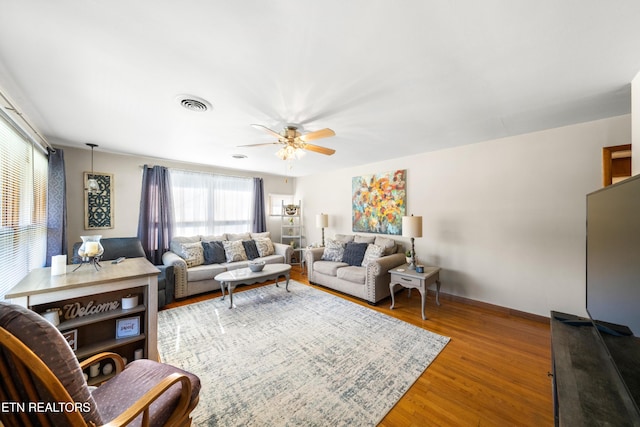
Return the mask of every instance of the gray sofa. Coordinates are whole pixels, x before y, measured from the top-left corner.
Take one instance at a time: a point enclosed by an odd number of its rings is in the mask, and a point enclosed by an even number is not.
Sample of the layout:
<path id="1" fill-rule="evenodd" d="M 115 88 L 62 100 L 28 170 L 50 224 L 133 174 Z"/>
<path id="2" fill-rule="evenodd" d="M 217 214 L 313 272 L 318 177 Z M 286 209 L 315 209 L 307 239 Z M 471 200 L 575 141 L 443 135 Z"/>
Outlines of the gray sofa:
<path id="1" fill-rule="evenodd" d="M 146 257 L 145 252 L 140 241 L 137 237 L 118 237 L 114 238 L 102 238 L 100 242 L 104 249 L 101 259 L 106 262 L 122 257 L 129 258 Z M 174 299 L 174 276 L 173 267 L 162 265 L 156 267 L 161 271 L 157 278 L 158 284 L 158 309 L 163 308 L 166 304 L 171 303 Z M 72 264 L 78 264 L 82 262 L 82 258 L 78 254 L 78 250 L 83 242 L 77 242 L 73 244 Z"/>
<path id="2" fill-rule="evenodd" d="M 205 236 L 177 237 L 173 238 L 170 244 L 171 250 L 162 255 L 164 265 L 173 267 L 175 286 L 175 298 L 183 298 L 194 295 L 221 289 L 221 284 L 213 278 L 220 273 L 231 270 L 247 267 L 249 262 L 245 252 L 244 260 L 240 257 L 221 259 L 216 260 L 214 255 L 210 261 L 216 261 L 208 263 L 204 256 L 205 249 L 203 243 L 208 244 L 211 249 L 211 242 L 242 242 L 246 244 L 250 242 L 263 242 L 270 241 L 274 252 L 264 256 L 255 257 L 252 261 L 263 261 L 268 264 L 279 263 L 290 263 L 293 249 L 288 245 L 272 242 L 270 238 L 270 232 L 256 233 L 227 234 L 215 236 Z M 200 247 L 203 254 L 200 260 Z"/>
<path id="3" fill-rule="evenodd" d="M 327 239 L 327 246 L 323 248 L 308 248 L 304 257 L 310 283 L 327 287 L 367 301 L 371 304 L 375 304 L 390 295 L 389 285 L 390 277 L 388 271 L 405 263 L 406 259 L 402 245 L 392 239 L 380 236 L 336 235 L 335 239 Z M 366 247 L 364 258 L 362 264 L 358 264 L 359 257 L 347 257 L 347 251 L 356 246 L 355 250 L 361 252 Z M 331 256 L 330 249 L 343 246 L 344 254 L 344 259 L 339 259 Z"/>

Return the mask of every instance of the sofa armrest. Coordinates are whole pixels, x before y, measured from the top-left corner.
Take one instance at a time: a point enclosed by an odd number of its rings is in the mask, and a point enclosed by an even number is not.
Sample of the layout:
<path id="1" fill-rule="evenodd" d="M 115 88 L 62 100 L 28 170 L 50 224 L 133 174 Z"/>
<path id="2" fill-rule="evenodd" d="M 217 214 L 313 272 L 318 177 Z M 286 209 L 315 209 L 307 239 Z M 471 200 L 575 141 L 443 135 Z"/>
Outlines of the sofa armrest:
<path id="1" fill-rule="evenodd" d="M 187 265 L 184 259 L 171 251 L 168 251 L 163 254 L 162 259 L 164 266 L 173 266 L 174 285 L 174 294 L 175 298 L 180 298 L 188 296 L 187 289 Z"/>
<path id="2" fill-rule="evenodd" d="M 157 265 L 156 266 L 160 271 L 158 278 L 158 280 L 164 279 L 165 283 L 164 291 L 165 293 L 165 305 L 174 301 L 175 288 L 174 265 Z"/>
<path id="3" fill-rule="evenodd" d="M 389 285 L 390 281 L 390 277 L 389 270 L 390 270 L 406 263 L 406 256 L 402 253 L 397 253 L 382 257 L 374 261 L 367 265 L 365 283 L 367 299 L 369 303 L 374 304 L 386 297 L 390 295 Z"/>
<path id="4" fill-rule="evenodd" d="M 293 248 L 289 245 L 273 242 L 273 243 L 275 250 L 275 254 L 284 256 L 284 262 L 285 264 L 289 264 L 291 263 L 291 259 L 293 252 Z"/>
<path id="5" fill-rule="evenodd" d="M 305 264 L 307 272 L 307 276 L 311 282 L 313 278 L 314 271 L 313 269 L 313 265 L 315 261 L 321 260 L 322 256 L 324 252 L 324 248 L 320 247 L 318 248 L 307 248 L 305 255 Z"/>

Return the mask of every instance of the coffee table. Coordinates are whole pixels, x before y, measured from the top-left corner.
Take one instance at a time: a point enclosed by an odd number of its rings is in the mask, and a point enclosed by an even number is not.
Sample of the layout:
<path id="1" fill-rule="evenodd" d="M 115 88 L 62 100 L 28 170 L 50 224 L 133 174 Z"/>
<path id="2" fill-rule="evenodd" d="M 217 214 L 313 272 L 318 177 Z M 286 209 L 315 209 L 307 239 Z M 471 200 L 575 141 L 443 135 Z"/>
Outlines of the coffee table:
<path id="1" fill-rule="evenodd" d="M 215 276 L 214 279 L 221 283 L 222 297 L 223 301 L 225 297 L 225 285 L 230 299 L 230 304 L 229 309 L 233 308 L 233 300 L 232 291 L 238 284 L 250 284 L 262 282 L 275 279 L 278 288 L 278 278 L 282 276 L 286 279 L 286 291 L 289 292 L 288 287 L 290 276 L 291 265 L 287 264 L 266 264 L 261 272 L 252 272 L 249 267 L 226 271 Z"/>

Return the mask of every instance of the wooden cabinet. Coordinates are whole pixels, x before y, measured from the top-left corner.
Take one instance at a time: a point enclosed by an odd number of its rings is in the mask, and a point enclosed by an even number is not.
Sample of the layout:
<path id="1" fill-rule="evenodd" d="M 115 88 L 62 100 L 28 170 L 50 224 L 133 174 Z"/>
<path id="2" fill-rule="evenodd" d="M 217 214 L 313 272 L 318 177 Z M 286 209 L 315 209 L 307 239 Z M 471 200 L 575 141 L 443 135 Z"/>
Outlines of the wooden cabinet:
<path id="1" fill-rule="evenodd" d="M 83 360 L 93 355 L 107 351 L 118 353 L 129 361 L 135 360 L 136 355 L 155 360 L 158 360 L 157 343 L 157 276 L 160 271 L 144 258 L 132 258 L 115 265 L 108 261 L 102 262 L 102 268 L 97 270 L 91 265 L 84 265 L 74 272 L 77 265 L 67 266 L 67 274 L 52 277 L 50 268 L 35 269 L 28 275 L 4 297 L 12 303 L 21 305 L 42 314 L 50 310 L 57 311 L 59 320 L 58 328 L 70 343 L 78 359 Z M 122 298 L 137 296 L 137 304 L 129 308 L 122 308 Z M 90 384 L 105 379 L 101 374 L 90 379 Z"/>

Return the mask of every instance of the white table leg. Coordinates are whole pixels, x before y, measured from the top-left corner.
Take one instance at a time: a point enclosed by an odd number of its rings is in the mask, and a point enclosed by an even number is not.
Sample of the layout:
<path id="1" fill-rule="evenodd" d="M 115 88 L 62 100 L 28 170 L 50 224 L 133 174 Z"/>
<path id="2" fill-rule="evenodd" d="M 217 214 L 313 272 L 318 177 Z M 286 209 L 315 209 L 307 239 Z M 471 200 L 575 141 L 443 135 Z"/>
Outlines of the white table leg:
<path id="1" fill-rule="evenodd" d="M 390 282 L 389 286 L 390 288 L 391 297 L 392 301 L 390 308 L 391 309 L 393 309 L 395 304 L 394 290 L 395 284 Z"/>

